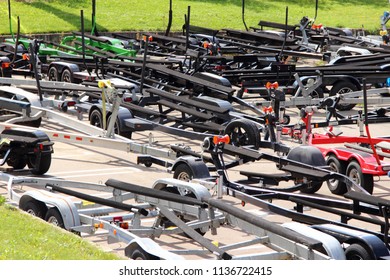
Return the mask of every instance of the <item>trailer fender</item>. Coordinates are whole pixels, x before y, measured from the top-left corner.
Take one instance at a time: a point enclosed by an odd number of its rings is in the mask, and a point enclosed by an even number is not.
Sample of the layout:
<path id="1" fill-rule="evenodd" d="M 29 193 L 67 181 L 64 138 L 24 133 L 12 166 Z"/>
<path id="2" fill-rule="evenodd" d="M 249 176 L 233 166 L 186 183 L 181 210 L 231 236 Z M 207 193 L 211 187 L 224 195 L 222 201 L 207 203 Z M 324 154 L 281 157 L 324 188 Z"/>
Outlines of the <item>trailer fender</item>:
<path id="1" fill-rule="evenodd" d="M 167 187 L 167 186 L 171 186 L 177 188 L 180 194 L 180 190 L 185 190 L 190 192 L 194 194 L 196 199 L 200 200 L 200 201 L 205 198 L 211 198 L 211 194 L 205 186 L 199 184 L 187 182 L 185 182 L 182 180 L 175 179 L 171 178 L 163 178 L 165 179 L 160 179 L 156 181 L 153 185 L 152 189 L 161 190 Z"/>
<path id="2" fill-rule="evenodd" d="M 127 108 L 120 107 L 118 113 L 114 129 L 115 129 L 117 134 L 129 138 L 131 138 L 132 129 L 126 125 L 126 120 L 133 118 L 132 114 Z M 90 107 L 88 114 L 88 118 L 91 125 L 103 128 L 103 108 L 101 104 L 95 104 Z M 106 119 L 106 123 L 107 127 L 111 116 L 111 112 L 107 111 Z"/>
<path id="3" fill-rule="evenodd" d="M 192 156 L 182 156 L 177 159 L 172 166 L 171 169 L 174 173 L 174 178 L 185 181 L 189 181 L 195 178 L 199 179 L 200 178 L 209 178 L 210 174 L 207 166 L 201 158 L 197 158 Z"/>
<path id="4" fill-rule="evenodd" d="M 3 56 L 1 57 L 0 58 L 0 76 L 3 77 L 12 77 L 12 68 L 10 64 L 10 59 L 7 57 Z"/>
<path id="5" fill-rule="evenodd" d="M 157 243 L 152 240 L 148 238 L 135 238 L 129 243 L 125 249 L 125 255 L 130 258 L 136 260 L 184 260 L 184 258 L 161 248 Z"/>
<path id="6" fill-rule="evenodd" d="M 313 225 L 312 227 L 318 230 L 328 234 L 334 237 L 343 245 L 348 245 L 345 251 L 347 259 L 356 259 L 356 255 L 351 256 L 349 253 L 350 249 L 356 246 L 359 246 L 366 256 L 367 259 L 378 260 L 389 256 L 389 251 L 387 247 L 383 241 L 378 237 L 372 234 L 332 224 L 323 224 L 321 225 Z M 358 257 L 363 259 L 361 255 Z"/>
<path id="7" fill-rule="evenodd" d="M 81 225 L 79 216 L 78 215 L 77 208 L 70 198 L 63 196 L 50 192 L 42 190 L 26 191 L 20 198 L 19 203 L 19 209 L 25 210 L 28 203 L 33 203 L 39 207 L 41 211 L 45 211 L 41 214 L 40 218 L 45 218 L 47 212 L 51 209 L 57 209 L 61 216 L 63 221 L 63 225 L 65 229 L 69 230 L 73 227 Z"/>
<path id="8" fill-rule="evenodd" d="M 118 112 L 117 119 L 119 125 L 120 131 L 130 131 L 130 129 L 126 126 L 125 121 L 126 119 L 130 119 L 133 118 L 133 114 L 128 109 L 121 107 L 120 107 Z M 107 116 L 109 117 L 111 114 L 111 113 Z"/>
<path id="9" fill-rule="evenodd" d="M 289 229 L 314 239 L 320 241 L 328 256 L 333 259 L 338 260 L 344 260 L 346 259 L 344 251 L 340 244 L 338 240 L 332 236 L 324 233 L 301 223 L 292 222 L 290 223 L 284 223 L 282 226 Z"/>
<path id="10" fill-rule="evenodd" d="M 47 73 L 49 80 L 54 81 L 59 81 L 63 80 L 61 78 L 63 73 L 66 69 L 71 72 L 69 73 L 72 75 L 76 72 L 80 72 L 80 68 L 77 64 L 60 61 L 55 61 L 51 63 L 50 62 L 48 69 L 48 73 Z"/>
<path id="11" fill-rule="evenodd" d="M 50 63 L 48 70 L 49 69 L 53 66 L 57 69 L 59 74 L 61 74 L 62 73 L 64 69 L 68 69 L 72 72 L 70 73 L 79 72 L 80 72 L 80 69 L 78 65 L 77 64 L 60 61 L 57 61 Z"/>

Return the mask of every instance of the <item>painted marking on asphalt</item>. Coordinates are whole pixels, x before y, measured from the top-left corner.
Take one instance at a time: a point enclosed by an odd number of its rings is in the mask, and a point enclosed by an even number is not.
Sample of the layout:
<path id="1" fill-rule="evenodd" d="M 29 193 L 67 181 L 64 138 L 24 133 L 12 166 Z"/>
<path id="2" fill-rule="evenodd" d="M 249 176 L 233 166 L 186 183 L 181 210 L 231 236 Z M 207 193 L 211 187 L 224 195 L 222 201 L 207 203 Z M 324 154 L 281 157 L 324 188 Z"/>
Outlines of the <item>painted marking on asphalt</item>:
<path id="1" fill-rule="evenodd" d="M 138 171 L 142 171 L 141 169 L 134 167 L 116 167 L 114 168 L 95 169 L 77 170 L 66 171 L 56 172 L 50 173 L 50 175 L 72 174 L 79 173 L 84 173 L 88 172 L 89 173 L 104 172 L 119 171 L 119 170 Z M 120 171 L 122 172 L 124 171 Z M 100 174 L 102 173 L 98 173 Z"/>
<path id="2" fill-rule="evenodd" d="M 84 170 L 70 171 L 58 172 L 54 172 L 49 174 L 53 176 L 59 177 L 62 179 L 72 178 L 87 177 L 92 177 L 92 176 L 96 177 L 96 175 L 108 175 L 123 174 L 135 172 L 141 172 L 142 170 L 138 168 L 132 167 L 119 167 L 115 168 L 96 169 L 92 170 L 90 169 Z"/>

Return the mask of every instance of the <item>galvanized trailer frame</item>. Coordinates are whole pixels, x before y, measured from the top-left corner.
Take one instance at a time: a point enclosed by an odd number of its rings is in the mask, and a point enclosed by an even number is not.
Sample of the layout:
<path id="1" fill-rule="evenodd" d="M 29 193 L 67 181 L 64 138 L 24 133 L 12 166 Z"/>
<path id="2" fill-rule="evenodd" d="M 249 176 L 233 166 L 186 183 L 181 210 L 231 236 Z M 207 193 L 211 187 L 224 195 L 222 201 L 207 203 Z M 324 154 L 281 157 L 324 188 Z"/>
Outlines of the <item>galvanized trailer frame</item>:
<path id="1" fill-rule="evenodd" d="M 127 243 L 125 254 L 130 258 L 153 259 L 179 259 L 181 255 L 204 255 L 206 250 L 217 259 L 346 259 L 338 242 L 326 235 L 303 226 L 289 224 L 284 227 L 269 222 L 237 208 L 233 208 L 224 202 L 213 199 L 207 189 L 200 185 L 172 179 L 162 179 L 155 182 L 152 189 L 110 179 L 103 185 L 44 178 L 16 177 L 1 172 L 1 180 L 7 182 L 7 189 L 10 202 L 22 209 L 32 214 L 41 215 L 32 204 L 48 209 L 45 219 L 64 227 L 69 230 L 87 234 L 97 234 L 104 229 L 107 234 L 108 242 L 119 241 Z M 215 246 L 211 241 L 201 235 L 201 231 L 211 229 L 212 233 L 216 235 L 218 227 L 225 223 L 233 225 L 247 232 L 254 235 L 254 239 L 220 247 Z M 176 234 L 182 232 L 206 249 L 188 250 L 170 250 L 162 249 L 153 239 L 165 234 Z M 256 244 L 263 244 L 272 249 L 272 252 L 257 253 L 233 256 L 228 251 L 237 248 L 242 248 Z M 98 190 L 110 190 L 113 196 L 106 199 L 85 194 L 81 189 Z M 195 198 L 164 191 L 167 187 L 171 187 L 195 194 Z M 142 215 L 157 217 L 152 227 L 142 225 Z M 66 195 L 92 201 L 99 204 L 85 206 Z M 165 228 L 160 226 L 162 217 L 169 220 L 175 227 Z M 20 193 L 18 186 L 28 185 L 35 189 Z M 125 202 L 129 199 L 135 199 L 138 204 L 129 204 Z M 326 252 L 327 256 L 317 251 L 322 247 Z M 186 217 L 192 217 L 193 221 L 185 222 Z M 133 213 L 120 214 L 125 210 Z M 60 216 L 50 214 L 56 211 Z"/>

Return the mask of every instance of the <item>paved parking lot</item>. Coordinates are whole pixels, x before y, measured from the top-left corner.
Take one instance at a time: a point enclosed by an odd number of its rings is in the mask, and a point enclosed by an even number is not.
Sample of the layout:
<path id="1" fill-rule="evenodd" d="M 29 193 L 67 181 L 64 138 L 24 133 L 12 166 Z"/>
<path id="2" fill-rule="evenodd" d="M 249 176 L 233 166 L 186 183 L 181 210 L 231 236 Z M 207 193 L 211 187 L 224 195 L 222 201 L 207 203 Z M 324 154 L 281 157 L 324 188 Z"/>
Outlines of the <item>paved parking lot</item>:
<path id="1" fill-rule="evenodd" d="M 56 142 L 54 146 L 54 151 L 51 168 L 45 177 L 59 178 L 67 180 L 102 184 L 110 178 L 149 187 L 158 179 L 172 176 L 165 167 L 154 165 L 148 168 L 142 165 L 137 165 L 137 154 L 104 148 L 100 148 Z M 209 231 L 205 236 L 221 245 L 238 242 L 254 237 L 238 229 L 227 226 L 217 230 L 219 235 L 212 235 Z M 181 235 L 164 236 L 155 240 L 164 248 L 181 250 L 197 248 L 196 243 Z M 229 179 L 234 180 L 242 178 L 239 174 L 238 170 L 269 172 L 278 172 L 274 163 L 262 160 L 229 170 Z M 199 142 L 182 139 L 153 132 L 154 145 L 167 150 L 170 144 L 186 144 L 199 151 L 201 146 Z M 122 256 L 125 244 L 120 243 L 110 244 L 106 242 L 105 234 L 87 238 L 104 249 L 116 252 Z M 248 204 L 244 209 L 251 213 L 279 223 L 290 221 L 289 219 L 273 214 Z M 376 178 L 374 191 L 374 195 L 384 198 L 389 198 L 388 189 L 390 185 L 388 177 Z M 370 126 L 372 136 L 381 136 L 390 131 L 390 124 L 374 124 Z M 148 143 L 150 138 L 150 132 L 141 132 L 133 135 L 133 139 L 139 143 Z M 358 131 L 356 124 L 340 127 L 345 135 L 357 135 Z M 334 197 L 324 183 L 317 196 Z M 231 197 L 224 197 L 225 202 L 242 209 L 241 202 Z M 245 248 L 246 252 L 264 250 L 268 250 L 265 246 L 258 244 Z M 58 124 L 44 124 L 43 127 L 63 131 L 63 127 Z M 289 112 L 294 122 L 297 117 L 298 111 L 292 108 Z M 212 258 L 210 254 L 198 256 L 192 256 L 189 258 Z M 285 138 L 283 141 L 290 145 L 299 145 L 295 142 Z M 308 208 L 304 210 L 315 214 L 319 211 Z M 281 203 L 287 207 L 291 207 L 290 203 Z M 1 194 L 5 193 L 5 189 L 0 188 Z M 29 175 L 23 171 L 23 175 Z"/>

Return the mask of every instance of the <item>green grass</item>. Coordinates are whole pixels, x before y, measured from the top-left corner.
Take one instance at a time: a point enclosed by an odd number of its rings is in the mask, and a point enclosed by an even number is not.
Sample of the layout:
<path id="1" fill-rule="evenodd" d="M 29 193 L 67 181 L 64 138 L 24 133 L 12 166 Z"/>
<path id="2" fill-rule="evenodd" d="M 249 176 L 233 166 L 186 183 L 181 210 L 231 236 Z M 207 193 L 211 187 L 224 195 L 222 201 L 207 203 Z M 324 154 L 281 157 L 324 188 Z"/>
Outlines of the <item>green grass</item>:
<path id="1" fill-rule="evenodd" d="M 4 197 L 0 196 L 0 260 L 113 260 L 120 259 L 117 255 L 103 251 L 94 245 L 71 233 L 51 225 L 39 219 L 22 212 L 15 208 L 4 203 Z"/>
<path id="2" fill-rule="evenodd" d="M 22 34 L 29 34 L 59 32 L 68 32 L 80 30 L 80 11 L 83 10 L 86 30 L 91 30 L 92 26 L 91 21 L 91 0 L 41 0 L 17 1 L 12 2 L 12 30 L 16 33 L 18 16 L 20 18 Z M 119 0 L 98 0 L 97 5 L 97 25 L 99 31 L 165 31 L 168 22 L 169 0 L 141 0 L 137 1 Z M 365 30 L 372 32 L 378 32 L 380 25 L 380 17 L 390 6 L 388 1 L 380 0 L 365 1 L 349 0 L 320 0 L 316 23 L 334 27 L 345 27 L 359 29 L 364 26 Z M 189 6 L 191 7 L 191 23 L 195 25 L 217 29 L 227 28 L 244 29 L 241 17 L 242 13 L 241 0 L 173 0 L 173 20 L 172 31 L 180 31 L 184 21 L 184 17 Z M 289 14 L 289 24 L 297 24 L 304 15 L 314 19 L 315 11 L 315 0 L 292 0 L 288 1 L 266 0 L 246 0 L 246 9 L 245 18 L 248 26 L 256 26 L 260 20 L 274 21 L 284 23 L 286 7 L 288 6 Z M 8 22 L 8 9 L 6 0 L 0 0 L 0 34 L 10 34 Z"/>

